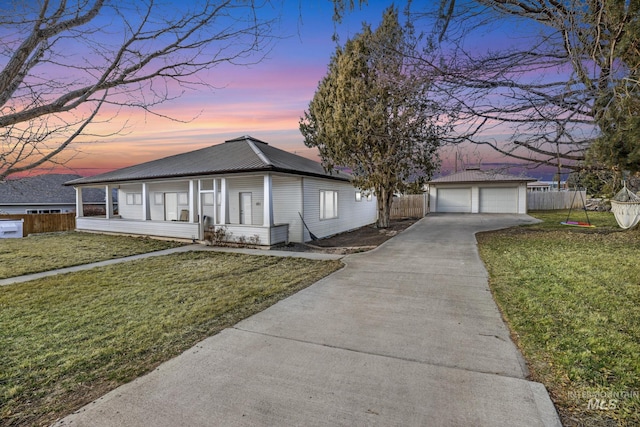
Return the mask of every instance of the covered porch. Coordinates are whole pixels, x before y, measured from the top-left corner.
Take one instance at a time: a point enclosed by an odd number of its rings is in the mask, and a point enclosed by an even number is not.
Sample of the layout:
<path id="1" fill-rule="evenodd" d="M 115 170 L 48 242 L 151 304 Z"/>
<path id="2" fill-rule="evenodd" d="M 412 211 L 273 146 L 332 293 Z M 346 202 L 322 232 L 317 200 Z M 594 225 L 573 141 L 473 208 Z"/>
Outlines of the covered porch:
<path id="1" fill-rule="evenodd" d="M 118 193 L 118 211 L 114 210 L 113 201 L 107 197 L 104 216 L 84 216 L 83 210 L 77 208 L 76 229 L 81 230 L 144 235 L 203 241 L 209 233 L 223 229 L 226 242 L 239 242 L 269 246 L 289 242 L 289 224 L 274 224 L 273 178 L 271 173 L 228 177 L 206 177 L 135 182 L 110 183 L 100 187 L 108 194 L 115 188 Z M 97 186 L 76 186 L 76 205 L 81 208 L 83 189 Z"/>

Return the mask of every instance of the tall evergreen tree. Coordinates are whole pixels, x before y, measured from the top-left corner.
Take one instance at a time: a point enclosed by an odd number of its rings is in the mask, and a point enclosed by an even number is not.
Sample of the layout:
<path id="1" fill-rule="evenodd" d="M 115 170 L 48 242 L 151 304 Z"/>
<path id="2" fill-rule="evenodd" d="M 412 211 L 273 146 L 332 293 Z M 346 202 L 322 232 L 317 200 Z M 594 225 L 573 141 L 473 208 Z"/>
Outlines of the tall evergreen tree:
<path id="1" fill-rule="evenodd" d="M 354 177 L 353 184 L 364 190 L 371 190 L 376 195 L 378 206 L 378 227 L 388 228 L 393 194 L 426 182 L 439 164 L 437 153 L 439 143 L 438 136 L 442 129 L 438 124 L 438 106 L 428 98 L 430 82 L 414 69 L 409 61 L 411 48 L 410 37 L 400 25 L 397 10 L 392 6 L 384 12 L 381 25 L 374 32 L 366 23 L 361 33 L 336 50 L 330 61 L 328 73 L 320 82 L 314 97 L 300 122 L 300 128 L 307 146 L 318 148 L 323 165 L 329 171 L 342 167 L 350 169 Z"/>

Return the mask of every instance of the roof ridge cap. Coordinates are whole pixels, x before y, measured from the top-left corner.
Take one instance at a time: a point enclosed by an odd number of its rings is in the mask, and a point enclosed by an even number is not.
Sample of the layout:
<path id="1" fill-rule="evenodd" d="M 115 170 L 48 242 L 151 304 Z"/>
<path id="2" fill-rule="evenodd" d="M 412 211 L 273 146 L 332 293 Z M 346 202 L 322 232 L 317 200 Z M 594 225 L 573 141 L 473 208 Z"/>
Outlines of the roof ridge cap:
<path id="1" fill-rule="evenodd" d="M 267 158 L 267 157 L 257 146 L 251 139 L 246 139 L 246 141 L 251 148 L 254 152 L 259 158 L 260 160 L 268 166 L 273 166 L 272 162 Z"/>

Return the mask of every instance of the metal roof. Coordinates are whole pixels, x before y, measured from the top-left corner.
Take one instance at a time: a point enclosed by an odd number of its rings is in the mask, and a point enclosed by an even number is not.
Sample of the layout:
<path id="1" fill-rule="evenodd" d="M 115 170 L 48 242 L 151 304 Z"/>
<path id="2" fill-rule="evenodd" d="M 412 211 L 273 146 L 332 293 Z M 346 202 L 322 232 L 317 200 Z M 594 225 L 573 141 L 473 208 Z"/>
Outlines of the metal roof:
<path id="1" fill-rule="evenodd" d="M 314 161 L 271 146 L 264 142 L 249 136 L 244 136 L 239 138 L 228 140 L 224 143 L 193 151 L 163 158 L 97 175 L 69 181 L 64 185 L 79 185 L 180 177 L 228 174 L 258 171 L 270 171 L 291 173 L 345 181 L 349 181 L 349 175 L 342 173 L 328 174 L 320 164 Z"/>
<path id="2" fill-rule="evenodd" d="M 506 174 L 488 170 L 484 171 L 477 169 L 470 169 L 467 170 L 440 177 L 429 182 L 429 184 L 450 183 L 464 183 L 487 182 L 532 182 L 537 180 L 535 178 L 525 177 Z"/>
<path id="3" fill-rule="evenodd" d="M 0 205 L 25 205 L 48 204 L 75 204 L 76 200 L 75 189 L 63 186 L 68 181 L 80 178 L 80 175 L 70 174 L 48 174 L 7 180 L 4 182 L 0 183 Z M 105 194 L 103 189 L 88 189 L 88 191 L 83 193 L 83 199 L 85 203 L 99 202 L 104 203 L 105 199 Z"/>

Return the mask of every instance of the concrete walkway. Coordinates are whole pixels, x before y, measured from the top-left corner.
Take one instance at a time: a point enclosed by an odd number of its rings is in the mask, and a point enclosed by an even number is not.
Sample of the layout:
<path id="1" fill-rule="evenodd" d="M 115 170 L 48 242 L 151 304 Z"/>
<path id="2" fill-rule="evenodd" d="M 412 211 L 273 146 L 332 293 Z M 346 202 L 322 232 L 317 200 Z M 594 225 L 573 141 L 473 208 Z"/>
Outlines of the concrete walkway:
<path id="1" fill-rule="evenodd" d="M 477 252 L 474 232 L 535 221 L 527 216 L 505 215 L 430 215 L 372 252 L 345 256 L 346 267 L 287 299 L 217 335 L 207 339 L 147 375 L 117 389 L 59 422 L 56 426 L 174 426 L 333 425 L 356 426 L 560 426 L 559 419 L 543 385 L 526 380 L 527 371 L 487 287 L 487 274 Z"/>
<path id="2" fill-rule="evenodd" d="M 258 249 L 237 248 L 225 247 L 215 247 L 198 244 L 193 244 L 179 247 L 120 258 L 111 259 L 103 261 L 36 273 L 3 279 L 0 279 L 0 286 L 26 282 L 50 276 L 92 269 L 98 267 L 110 265 L 129 261 L 181 252 L 211 250 L 209 251 L 240 253 L 254 255 L 263 255 L 283 257 L 289 257 L 304 258 L 318 260 L 324 260 L 341 259 L 345 255 L 308 252 L 300 252 Z"/>

